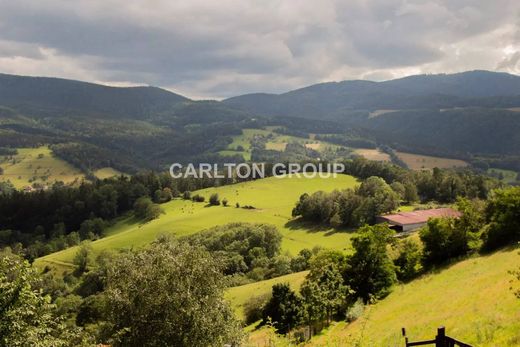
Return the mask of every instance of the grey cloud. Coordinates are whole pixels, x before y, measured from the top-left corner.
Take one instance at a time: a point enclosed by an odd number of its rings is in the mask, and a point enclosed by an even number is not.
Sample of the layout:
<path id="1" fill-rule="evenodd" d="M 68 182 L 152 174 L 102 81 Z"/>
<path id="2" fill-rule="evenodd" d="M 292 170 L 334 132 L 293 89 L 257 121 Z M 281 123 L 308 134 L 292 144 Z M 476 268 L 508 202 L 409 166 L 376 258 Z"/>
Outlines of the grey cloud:
<path id="1" fill-rule="evenodd" d="M 279 92 L 320 81 L 381 76 L 399 76 L 411 72 L 444 72 L 453 69 L 496 68 L 517 71 L 515 56 L 503 56 L 503 47 L 497 44 L 514 44 L 514 39 L 497 38 L 504 35 L 504 28 L 511 28 L 511 37 L 517 35 L 520 4 L 515 0 L 479 1 L 463 0 L 459 1 L 441 0 L 420 1 L 406 0 L 353 0 L 345 1 L 323 0 L 319 4 L 313 0 L 291 1 L 200 1 L 131 1 L 121 0 L 75 1 L 43 0 L 39 1 L 17 0 L 0 0 L 0 70 L 18 73 L 34 73 L 34 68 L 48 62 L 45 73 L 66 77 L 86 76 L 95 81 L 141 83 L 167 87 L 190 96 L 225 97 L 254 91 Z M 20 56 L 35 62 L 30 70 L 26 62 L 8 58 Z"/>

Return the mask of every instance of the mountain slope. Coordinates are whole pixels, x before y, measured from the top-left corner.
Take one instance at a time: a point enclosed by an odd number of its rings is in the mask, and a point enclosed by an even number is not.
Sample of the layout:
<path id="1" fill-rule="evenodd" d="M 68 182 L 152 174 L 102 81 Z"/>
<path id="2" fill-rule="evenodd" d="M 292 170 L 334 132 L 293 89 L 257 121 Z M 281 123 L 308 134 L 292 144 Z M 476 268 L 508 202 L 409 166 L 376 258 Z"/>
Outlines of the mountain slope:
<path id="1" fill-rule="evenodd" d="M 471 71 L 457 74 L 419 75 L 381 82 L 359 81 L 351 81 L 333 82 L 317 84 L 278 95 L 272 94 L 251 94 L 230 98 L 223 101 L 229 105 L 259 114 L 285 116 L 296 116 L 320 119 L 324 117 L 331 118 L 334 113 L 349 110 L 405 109 L 444 108 L 473 106 L 500 107 L 510 107 L 520 105 L 520 76 L 486 71 Z"/>
<path id="2" fill-rule="evenodd" d="M 152 114 L 168 111 L 178 104 L 190 100 L 182 96 L 156 87 L 113 87 L 78 81 L 54 78 L 40 77 L 31 77 L 0 74 L 0 105 L 4 105 L 24 112 L 24 113 L 38 116 L 59 113 L 69 115 L 77 114 L 111 118 L 144 118 Z"/>

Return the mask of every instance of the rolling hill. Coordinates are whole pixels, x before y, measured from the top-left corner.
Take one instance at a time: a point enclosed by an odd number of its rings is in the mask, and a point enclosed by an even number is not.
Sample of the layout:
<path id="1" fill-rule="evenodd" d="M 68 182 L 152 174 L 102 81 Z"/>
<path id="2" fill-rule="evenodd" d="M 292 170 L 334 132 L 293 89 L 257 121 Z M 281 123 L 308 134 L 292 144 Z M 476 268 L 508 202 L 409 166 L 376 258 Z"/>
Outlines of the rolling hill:
<path id="1" fill-rule="evenodd" d="M 215 188 L 209 188 L 194 192 L 206 197 L 206 202 L 211 194 L 218 193 L 221 199 L 226 198 L 229 202 L 229 207 L 217 206 L 208 207 L 205 203 L 196 203 L 189 200 L 177 200 L 161 205 L 166 213 L 157 219 L 145 224 L 130 218 L 122 218 L 106 232 L 107 236 L 91 243 L 95 254 L 105 249 L 116 249 L 140 247 L 147 244 L 163 233 L 172 233 L 178 236 L 186 235 L 215 226 L 235 222 L 268 223 L 276 226 L 283 235 L 282 250 L 294 254 L 305 247 L 311 249 L 316 246 L 338 249 L 345 249 L 349 247 L 350 233 L 336 232 L 328 227 L 316 226 L 309 226 L 292 221 L 291 211 L 300 195 L 306 192 L 310 193 L 318 190 L 331 191 L 355 186 L 358 182 L 351 176 L 339 175 L 335 178 L 317 178 L 312 179 L 292 177 L 278 178 L 274 177 Z M 63 269 L 71 267 L 77 248 L 74 247 L 40 258 L 35 262 L 40 266 L 50 265 Z M 236 208 L 235 204 L 254 206 L 254 209 Z"/>
<path id="2" fill-rule="evenodd" d="M 507 273 L 515 269 L 520 261 L 519 247 L 498 251 L 492 254 L 467 259 L 425 275 L 409 283 L 396 286 L 391 294 L 377 303 L 368 307 L 354 323 L 336 322 L 304 345 L 313 347 L 332 346 L 400 346 L 405 344 L 401 334 L 401 328 L 405 327 L 410 341 L 425 340 L 434 338 L 437 327 L 445 326 L 448 335 L 474 346 L 485 347 L 511 347 L 520 345 L 520 302 L 510 289 L 512 276 Z M 251 333 L 251 340 L 260 342 L 265 331 L 261 329 Z M 240 287 L 231 289 L 228 296 L 241 304 L 236 292 L 240 293 Z M 286 279 L 297 288 L 300 281 L 297 277 Z M 256 284 L 257 288 L 262 288 L 262 282 Z"/>
<path id="3" fill-rule="evenodd" d="M 175 105 L 190 100 L 182 96 L 156 87 L 112 87 L 79 81 L 44 77 L 31 77 L 0 74 L 0 105 L 11 107 L 23 111 L 28 114 L 37 116 L 57 114 L 76 115 L 85 115 L 104 118 L 134 118 L 141 119 L 156 113 L 170 111 Z"/>
<path id="4" fill-rule="evenodd" d="M 363 81 L 358 80 L 354 81 L 330 82 L 313 85 L 278 95 L 274 94 L 248 94 L 223 100 L 226 104 L 244 109 L 254 113 L 268 115 L 305 117 L 317 119 L 322 118 L 335 118 L 343 112 L 343 118 L 347 118 L 350 110 L 407 109 L 432 109 L 475 106 L 498 107 L 513 107 L 520 104 L 520 77 L 508 74 L 485 71 L 471 71 L 463 73 L 431 75 L 419 75 L 381 82 Z"/>

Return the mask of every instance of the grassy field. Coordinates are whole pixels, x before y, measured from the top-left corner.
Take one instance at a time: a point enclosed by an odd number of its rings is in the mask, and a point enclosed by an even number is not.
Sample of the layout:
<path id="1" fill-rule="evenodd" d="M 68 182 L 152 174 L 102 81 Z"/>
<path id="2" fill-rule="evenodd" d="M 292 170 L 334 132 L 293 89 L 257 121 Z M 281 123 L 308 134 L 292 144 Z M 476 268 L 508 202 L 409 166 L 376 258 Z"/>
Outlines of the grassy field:
<path id="1" fill-rule="evenodd" d="M 120 176 L 122 173 L 119 171 L 113 168 L 109 167 L 104 167 L 106 168 L 102 168 L 95 171 L 93 173 L 97 178 L 101 179 L 110 178 L 116 176 Z"/>
<path id="2" fill-rule="evenodd" d="M 80 171 L 61 159 L 53 155 L 50 149 L 45 146 L 35 148 L 18 148 L 18 154 L 11 157 L 4 156 L 0 156 L 0 165 L 4 170 L 4 174 L 0 176 L 0 181 L 5 181 L 9 180 L 16 188 L 21 188 L 29 186 L 33 183 L 38 183 L 50 185 L 56 181 L 62 181 L 65 183 L 72 183 L 76 181 L 80 181 L 84 176 Z"/>
<path id="3" fill-rule="evenodd" d="M 298 290 L 303 282 L 308 271 L 303 271 L 263 281 L 248 284 L 231 288 L 227 290 L 225 297 L 232 305 L 236 315 L 240 319 L 244 319 L 244 311 L 243 313 L 244 304 L 253 298 L 263 296 L 270 293 L 273 285 L 280 283 L 290 283 L 292 290 Z"/>
<path id="4" fill-rule="evenodd" d="M 267 127 L 264 129 L 242 129 L 242 135 L 234 136 L 231 144 L 229 144 L 227 149 L 219 152 L 222 155 L 234 155 L 239 154 L 243 156 L 245 160 L 251 160 L 251 142 L 256 136 L 260 136 L 268 138 L 266 145 L 266 150 L 284 151 L 288 143 L 298 143 L 312 149 L 320 152 L 328 150 L 334 151 L 342 147 L 341 146 L 318 140 L 279 134 L 273 131 L 275 127 Z M 237 150 L 240 146 L 244 150 Z"/>
<path id="5" fill-rule="evenodd" d="M 462 160 L 446 158 L 430 156 L 401 152 L 397 151 L 396 154 L 402 161 L 406 163 L 409 168 L 414 170 L 429 169 L 433 169 L 434 167 L 441 168 L 447 168 L 464 167 L 468 166 L 468 163 Z"/>
<path id="6" fill-rule="evenodd" d="M 108 229 L 108 236 L 92 243 L 94 253 L 107 249 L 118 249 L 142 246 L 152 241 L 160 234 L 171 233 L 179 236 L 189 234 L 218 225 L 234 222 L 269 223 L 274 225 L 283 233 L 282 249 L 294 255 L 303 248 L 312 248 L 317 245 L 328 248 L 345 249 L 349 247 L 350 232 L 336 232 L 328 227 L 310 226 L 291 220 L 291 211 L 300 195 L 305 192 L 312 192 L 320 190 L 331 191 L 355 186 L 358 182 L 351 176 L 339 175 L 335 178 L 322 178 L 318 177 L 311 179 L 293 177 L 277 178 L 270 178 L 221 187 L 204 189 L 196 192 L 206 197 L 206 202 L 212 193 L 218 193 L 221 199 L 226 198 L 229 202 L 229 207 L 217 206 L 208 207 L 206 203 L 198 203 L 177 199 L 165 204 L 161 205 L 166 213 L 159 218 L 146 224 L 142 224 L 130 217 L 121 219 L 112 227 Z M 38 265 L 49 265 L 62 267 L 71 262 L 77 249 L 73 247 L 41 258 L 36 261 Z M 240 206 L 251 205 L 256 209 L 235 208 L 237 202 Z"/>
<path id="7" fill-rule="evenodd" d="M 468 259 L 406 284 L 396 287 L 389 296 L 366 310 L 360 319 L 349 325 L 343 322 L 336 323 L 310 342 L 309 346 L 401 346 L 403 341 L 399 331 L 404 326 L 411 341 L 429 339 L 433 338 L 438 326 L 445 325 L 448 335 L 465 342 L 478 347 L 512 346 L 520 346 L 520 300 L 515 297 L 510 289 L 512 276 L 507 272 L 519 267 L 520 261 L 519 249 L 509 249 L 485 256 Z"/>
<path id="8" fill-rule="evenodd" d="M 364 157 L 365 158 L 369 160 L 378 161 L 390 161 L 390 156 L 386 153 L 382 152 L 378 149 L 358 149 L 354 150 L 354 153 Z"/>

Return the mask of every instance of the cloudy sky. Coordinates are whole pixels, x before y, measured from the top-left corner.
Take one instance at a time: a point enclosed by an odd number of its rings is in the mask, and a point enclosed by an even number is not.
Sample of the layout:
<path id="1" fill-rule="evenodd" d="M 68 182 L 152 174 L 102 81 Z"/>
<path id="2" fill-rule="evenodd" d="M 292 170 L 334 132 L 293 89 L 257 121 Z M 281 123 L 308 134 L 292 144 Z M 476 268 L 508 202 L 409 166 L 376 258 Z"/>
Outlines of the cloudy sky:
<path id="1" fill-rule="evenodd" d="M 318 82 L 351 79 L 383 80 L 419 73 L 455 72 L 476 69 L 487 69 L 520 74 L 520 0 L 434 0 L 428 1 L 396 0 L 289 0 L 285 1 L 175 0 L 0 0 L 0 72 L 16 74 L 65 77 L 114 85 L 156 85 L 195 98 L 221 98 L 252 92 L 282 92 Z"/>

